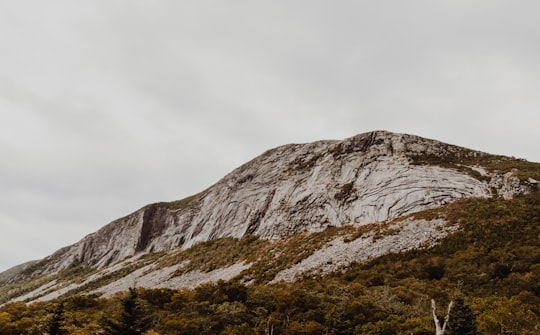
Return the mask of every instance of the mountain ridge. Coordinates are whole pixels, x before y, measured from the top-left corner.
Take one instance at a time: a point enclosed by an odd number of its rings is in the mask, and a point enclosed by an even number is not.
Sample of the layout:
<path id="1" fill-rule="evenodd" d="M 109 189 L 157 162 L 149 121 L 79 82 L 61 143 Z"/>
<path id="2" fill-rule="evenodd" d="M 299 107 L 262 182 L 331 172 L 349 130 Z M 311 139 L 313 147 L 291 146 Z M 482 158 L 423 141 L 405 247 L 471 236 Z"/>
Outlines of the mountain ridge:
<path id="1" fill-rule="evenodd" d="M 529 175 L 509 167 L 527 164 L 520 160 L 479 152 L 412 135 L 376 131 L 354 136 L 341 141 L 327 140 L 304 144 L 290 144 L 271 149 L 234 170 L 208 189 L 191 197 L 172 202 L 150 204 L 105 226 L 74 244 L 63 248 L 4 280 L 8 283 L 56 274 L 77 267 L 87 268 L 92 273 L 102 271 L 103 277 L 113 273 L 111 269 L 120 264 L 126 265 L 156 254 L 188 249 L 201 243 L 219 239 L 252 236 L 269 241 L 277 241 L 301 233 L 320 233 L 331 227 L 366 226 L 396 219 L 441 206 L 462 198 L 495 196 L 508 198 L 538 190 L 537 174 Z M 412 223 L 417 234 L 439 224 L 442 234 L 426 235 L 426 241 L 421 239 L 402 248 L 415 248 L 429 240 L 429 246 L 454 228 L 445 228 L 444 223 L 427 220 L 427 224 Z M 250 267 L 245 263 L 234 270 L 237 274 Z M 405 231 L 409 227 L 405 224 L 390 230 Z M 181 267 L 174 265 L 169 271 L 179 271 Z M 504 166 L 503 170 L 494 168 Z"/>

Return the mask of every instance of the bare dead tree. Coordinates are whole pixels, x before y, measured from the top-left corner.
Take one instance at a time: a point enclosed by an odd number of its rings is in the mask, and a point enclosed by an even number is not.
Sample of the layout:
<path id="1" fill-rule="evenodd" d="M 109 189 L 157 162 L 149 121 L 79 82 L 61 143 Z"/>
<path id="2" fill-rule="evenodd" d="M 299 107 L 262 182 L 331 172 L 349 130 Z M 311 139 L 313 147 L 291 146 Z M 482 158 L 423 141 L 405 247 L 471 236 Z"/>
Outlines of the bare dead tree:
<path id="1" fill-rule="evenodd" d="M 432 299 L 431 302 L 433 317 L 436 329 L 436 334 L 434 335 L 443 335 L 445 334 L 446 326 L 447 326 L 451 310 L 453 305 L 453 301 L 450 302 L 448 306 L 447 315 L 445 316 L 443 325 L 441 326 L 439 318 L 437 317 L 436 308 L 436 304 L 434 299 Z"/>

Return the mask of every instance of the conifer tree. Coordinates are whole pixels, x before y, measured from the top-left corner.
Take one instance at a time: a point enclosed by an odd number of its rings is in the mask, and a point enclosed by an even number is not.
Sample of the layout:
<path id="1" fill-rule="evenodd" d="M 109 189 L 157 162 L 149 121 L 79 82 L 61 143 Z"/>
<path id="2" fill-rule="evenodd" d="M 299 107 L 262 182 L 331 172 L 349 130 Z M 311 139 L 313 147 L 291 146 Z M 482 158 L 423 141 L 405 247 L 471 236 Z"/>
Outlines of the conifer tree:
<path id="1" fill-rule="evenodd" d="M 459 289 L 453 301 L 452 307 L 449 311 L 447 328 L 444 335 L 477 335 L 478 333 L 476 321 L 474 314 L 470 306 L 466 303 L 462 293 Z"/>
<path id="2" fill-rule="evenodd" d="M 53 314 L 51 318 L 47 323 L 47 334 L 52 335 L 63 335 L 68 333 L 63 329 L 64 317 L 64 303 L 60 302 L 53 312 Z"/>
<path id="3" fill-rule="evenodd" d="M 118 321 L 108 320 L 110 319 L 105 320 L 105 330 L 107 335 L 140 335 L 150 328 L 150 322 L 149 317 L 145 312 L 140 300 L 136 288 L 130 288 L 127 296 L 122 301 L 122 312 Z"/>

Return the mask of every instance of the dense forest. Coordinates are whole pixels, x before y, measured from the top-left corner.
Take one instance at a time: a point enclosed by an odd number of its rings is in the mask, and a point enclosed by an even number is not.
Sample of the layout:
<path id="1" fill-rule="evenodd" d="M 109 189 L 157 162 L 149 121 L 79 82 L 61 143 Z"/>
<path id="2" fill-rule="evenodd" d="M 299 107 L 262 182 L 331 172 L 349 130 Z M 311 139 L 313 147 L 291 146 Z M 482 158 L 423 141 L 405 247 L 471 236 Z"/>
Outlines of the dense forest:
<path id="1" fill-rule="evenodd" d="M 244 285 L 237 280 L 205 284 L 194 289 L 175 290 L 135 288 L 109 298 L 84 295 L 74 295 L 50 301 L 27 304 L 23 302 L 10 302 L 0 307 L 0 334 L 284 334 L 436 334 L 431 307 L 431 298 L 438 304 L 441 321 L 446 313 L 446 306 L 453 300 L 460 310 L 471 312 L 475 328 L 468 333 L 490 334 L 540 334 L 540 193 L 510 199 L 465 199 L 446 206 L 443 213 L 437 209 L 421 215 L 443 216 L 451 223 L 459 223 L 460 230 L 444 239 L 433 248 L 388 255 L 363 264 L 356 264 L 340 272 L 322 277 L 309 277 L 295 283 L 261 284 Z"/>

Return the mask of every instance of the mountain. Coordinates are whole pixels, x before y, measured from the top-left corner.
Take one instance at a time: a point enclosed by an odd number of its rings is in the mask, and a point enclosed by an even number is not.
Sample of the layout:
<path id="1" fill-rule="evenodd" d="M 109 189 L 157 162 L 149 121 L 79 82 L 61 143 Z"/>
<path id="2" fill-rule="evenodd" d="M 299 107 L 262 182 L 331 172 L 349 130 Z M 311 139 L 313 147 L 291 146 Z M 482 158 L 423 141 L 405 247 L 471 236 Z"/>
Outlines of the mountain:
<path id="1" fill-rule="evenodd" d="M 322 141 L 306 144 L 290 144 L 270 150 L 231 172 L 214 185 L 194 196 L 174 202 L 150 204 L 105 226 L 96 232 L 40 261 L 0 274 L 0 301 L 19 300 L 29 301 L 46 300 L 82 293 L 110 295 L 133 286 L 178 288 L 193 287 L 209 281 L 236 279 L 244 283 L 273 283 L 281 281 L 294 281 L 307 276 L 327 274 L 345 269 L 353 264 L 400 252 L 430 248 L 461 228 L 457 223 L 449 223 L 444 214 L 432 215 L 430 211 L 447 206 L 460 199 L 478 198 L 483 199 L 493 198 L 510 199 L 516 196 L 539 192 L 540 165 L 513 158 L 488 154 L 411 135 L 374 131 L 339 141 Z"/>

